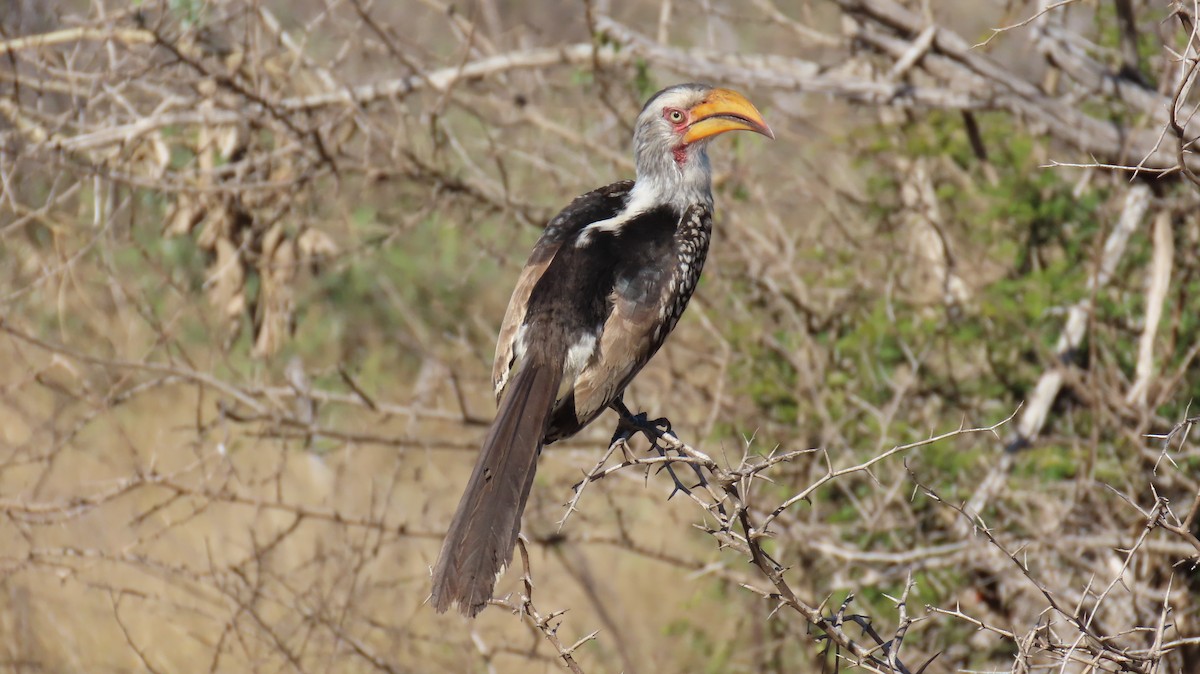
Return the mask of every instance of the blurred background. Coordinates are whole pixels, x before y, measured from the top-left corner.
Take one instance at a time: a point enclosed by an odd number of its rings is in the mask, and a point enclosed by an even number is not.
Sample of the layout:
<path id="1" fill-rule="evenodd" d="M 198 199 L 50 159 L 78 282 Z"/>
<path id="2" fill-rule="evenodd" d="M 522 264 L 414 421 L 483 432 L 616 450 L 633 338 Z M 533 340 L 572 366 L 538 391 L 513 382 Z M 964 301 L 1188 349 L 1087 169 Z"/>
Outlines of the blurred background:
<path id="1" fill-rule="evenodd" d="M 850 667 L 864 659 L 828 632 L 836 621 L 876 657 L 867 670 L 928 671 L 1199 672 L 1200 449 L 1190 431 L 1200 386 L 1200 172 L 1195 1 L 868 0 L 587 2 L 299 0 L 293 2 L 0 0 L 0 670 L 16 672 L 545 672 L 786 672 Z M 739 503 L 779 572 L 753 565 L 745 528 L 722 528 L 707 508 L 723 492 L 674 495 L 667 474 L 630 464 L 590 484 L 561 528 L 575 484 L 605 456 L 615 416 L 544 452 L 525 522 L 533 603 L 515 567 L 496 588 L 506 602 L 469 621 L 425 607 L 430 568 L 492 412 L 490 355 L 512 284 L 544 222 L 577 194 L 632 175 L 631 121 L 654 90 L 681 81 L 709 81 L 745 92 L 777 131 L 776 142 L 734 133 L 713 145 L 717 226 L 705 276 L 680 327 L 625 397 L 633 408 L 670 418 L 681 439 L 741 476 Z"/>

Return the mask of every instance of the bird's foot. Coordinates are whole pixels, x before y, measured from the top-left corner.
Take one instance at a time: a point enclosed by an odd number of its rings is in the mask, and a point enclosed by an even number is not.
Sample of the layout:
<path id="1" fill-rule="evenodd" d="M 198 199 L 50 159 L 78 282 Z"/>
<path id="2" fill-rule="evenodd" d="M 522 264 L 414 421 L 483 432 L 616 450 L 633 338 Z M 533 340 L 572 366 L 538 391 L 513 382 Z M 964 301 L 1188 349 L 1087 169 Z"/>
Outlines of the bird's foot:
<path id="1" fill-rule="evenodd" d="M 662 444 L 665 436 L 670 435 L 678 442 L 669 419 L 662 417 L 651 420 L 645 412 L 635 414 L 630 411 L 621 398 L 617 398 L 609 406 L 619 414 L 619 421 L 617 431 L 614 435 L 614 441 L 619 438 L 628 439 L 638 433 L 643 434 L 652 445 L 659 448 L 660 452 L 669 448 Z"/>
<path id="2" fill-rule="evenodd" d="M 624 429 L 630 439 L 634 434 L 641 433 L 655 447 L 661 452 L 669 448 L 663 441 L 665 436 L 674 434 L 670 421 L 664 417 L 650 420 L 645 412 L 635 414 L 623 415 L 617 429 Z"/>
<path id="3" fill-rule="evenodd" d="M 611 406 L 620 416 L 617 430 L 613 437 L 613 442 L 630 439 L 639 432 L 650 442 L 652 449 L 665 459 L 669 456 L 668 451 L 675 449 L 674 443 L 679 443 L 668 418 L 662 417 L 650 420 L 645 412 L 632 414 L 619 397 Z M 691 494 L 691 489 L 680 480 L 673 467 L 669 461 L 658 470 L 666 469 L 672 479 L 674 486 L 668 500 L 678 493 Z M 697 487 L 705 485 L 706 481 L 698 466 L 690 464 L 699 481 Z M 666 440 L 668 435 L 673 439 L 673 443 Z"/>

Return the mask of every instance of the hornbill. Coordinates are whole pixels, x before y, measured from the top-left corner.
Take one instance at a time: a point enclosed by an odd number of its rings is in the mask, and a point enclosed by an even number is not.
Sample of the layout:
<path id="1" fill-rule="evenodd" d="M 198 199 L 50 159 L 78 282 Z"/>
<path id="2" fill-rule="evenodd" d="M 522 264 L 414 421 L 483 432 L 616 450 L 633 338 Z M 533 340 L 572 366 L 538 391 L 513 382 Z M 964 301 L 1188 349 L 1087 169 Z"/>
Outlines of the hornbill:
<path id="1" fill-rule="evenodd" d="M 613 183 L 578 197 L 548 223 L 518 279 L 499 332 L 492 378 L 499 406 L 447 534 L 433 574 L 432 605 L 441 613 L 455 603 L 464 614 L 474 616 L 488 604 L 498 575 L 510 562 L 542 445 L 574 435 L 609 407 L 628 413 L 620 399 L 625 388 L 658 349 L 679 320 L 697 284 L 708 250 L 712 226 L 711 168 L 705 147 L 715 135 L 745 129 L 775 138 L 759 112 L 741 93 L 700 84 L 683 84 L 664 89 L 650 98 L 637 118 L 634 133 L 636 180 Z"/>

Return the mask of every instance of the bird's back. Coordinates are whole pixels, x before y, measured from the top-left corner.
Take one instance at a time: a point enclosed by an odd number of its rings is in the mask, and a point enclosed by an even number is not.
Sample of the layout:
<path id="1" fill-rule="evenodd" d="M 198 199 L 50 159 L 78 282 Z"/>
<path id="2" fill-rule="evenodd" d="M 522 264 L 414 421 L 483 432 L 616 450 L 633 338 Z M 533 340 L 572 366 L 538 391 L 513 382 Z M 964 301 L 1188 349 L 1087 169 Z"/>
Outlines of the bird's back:
<path id="1" fill-rule="evenodd" d="M 631 182 L 620 182 L 580 196 L 550 222 L 531 255 L 512 296 L 498 342 L 494 372 L 498 398 L 502 394 L 511 373 L 524 353 L 550 338 L 572 345 L 557 401 L 546 434 L 547 442 L 571 436 L 596 418 L 617 396 L 662 344 L 686 306 L 703 266 L 711 230 L 711 212 L 707 202 L 679 212 L 674 206 L 660 205 L 643 210 L 630 202 Z"/>
<path id="2" fill-rule="evenodd" d="M 493 382 L 495 397 L 499 400 L 506 386 L 517 355 L 514 348 L 519 329 L 524 323 L 531 295 L 565 241 L 575 238 L 588 224 L 612 218 L 623 210 L 633 185 L 633 181 L 621 181 L 586 193 L 576 198 L 547 224 L 519 277 L 510 299 L 498 335 L 493 370 Z"/>

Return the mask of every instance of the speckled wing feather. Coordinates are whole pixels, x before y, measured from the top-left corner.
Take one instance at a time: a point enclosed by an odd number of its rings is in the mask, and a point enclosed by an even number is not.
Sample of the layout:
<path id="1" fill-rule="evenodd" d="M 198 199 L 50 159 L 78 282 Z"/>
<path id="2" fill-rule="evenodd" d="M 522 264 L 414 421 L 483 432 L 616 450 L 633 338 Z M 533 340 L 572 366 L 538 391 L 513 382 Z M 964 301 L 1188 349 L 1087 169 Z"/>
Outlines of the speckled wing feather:
<path id="1" fill-rule="evenodd" d="M 647 277 L 644 273 L 632 282 L 620 280 L 610 296 L 611 310 L 605 323 L 598 347 L 592 360 L 577 376 L 573 392 L 574 413 L 579 427 L 585 426 L 597 417 L 624 389 L 661 346 L 680 318 L 696 286 L 706 258 L 712 225 L 711 212 L 707 207 L 694 206 L 684 213 L 673 230 L 672 244 L 666 254 L 671 258 L 656 265 L 646 265 L 644 269 L 669 270 L 660 277 Z M 636 228 L 639 223 L 633 222 L 629 227 Z"/>

